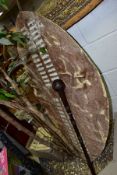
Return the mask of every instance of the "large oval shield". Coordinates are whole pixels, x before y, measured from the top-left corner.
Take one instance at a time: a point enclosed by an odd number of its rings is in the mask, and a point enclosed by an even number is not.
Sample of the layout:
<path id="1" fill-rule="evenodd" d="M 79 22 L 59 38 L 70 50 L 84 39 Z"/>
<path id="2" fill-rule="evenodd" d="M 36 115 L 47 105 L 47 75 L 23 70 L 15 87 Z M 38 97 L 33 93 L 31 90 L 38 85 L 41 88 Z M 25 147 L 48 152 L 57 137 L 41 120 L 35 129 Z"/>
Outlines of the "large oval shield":
<path id="1" fill-rule="evenodd" d="M 58 97 L 56 93 L 52 92 L 52 85 L 53 81 L 57 79 L 62 79 L 66 86 L 65 92 L 72 112 L 77 125 L 83 138 L 85 144 L 91 158 L 94 159 L 100 155 L 105 146 L 108 137 L 109 129 L 109 102 L 106 90 L 100 74 L 97 68 L 86 53 L 72 37 L 65 31 L 55 24 L 49 20 L 41 16 L 37 16 L 31 12 L 20 12 L 17 19 L 17 26 L 18 30 L 23 32 L 27 36 L 29 40 L 28 44 L 28 48 L 29 52 L 32 52 L 32 58 L 42 80 L 45 85 L 52 94 L 53 99 L 55 100 L 55 104 L 60 107 L 58 108 L 61 119 L 64 115 L 61 111 L 61 105 L 59 106 Z M 66 134 L 70 135 L 72 141 L 75 145 L 77 137 L 72 138 L 73 134 L 69 129 Z"/>

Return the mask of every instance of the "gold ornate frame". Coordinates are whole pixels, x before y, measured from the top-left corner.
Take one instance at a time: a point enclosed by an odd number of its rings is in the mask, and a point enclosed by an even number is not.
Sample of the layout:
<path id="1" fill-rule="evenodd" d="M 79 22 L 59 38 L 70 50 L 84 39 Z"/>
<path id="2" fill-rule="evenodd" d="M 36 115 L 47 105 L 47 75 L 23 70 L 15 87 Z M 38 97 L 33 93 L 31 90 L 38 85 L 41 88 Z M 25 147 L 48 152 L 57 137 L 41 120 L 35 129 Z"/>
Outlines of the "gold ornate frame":
<path id="1" fill-rule="evenodd" d="M 62 28 L 67 29 L 77 22 L 85 16 L 91 11 L 104 0 L 44 0 L 40 6 L 37 10 L 36 12 L 50 19 L 54 22 L 61 26 Z"/>
<path id="2" fill-rule="evenodd" d="M 96 5 L 98 5 L 104 0 L 93 0 L 83 8 L 77 13 L 75 14 L 77 15 L 75 15 L 64 24 L 63 27 L 65 29 L 67 29 L 80 20 L 84 17 L 95 8 L 98 6 Z"/>

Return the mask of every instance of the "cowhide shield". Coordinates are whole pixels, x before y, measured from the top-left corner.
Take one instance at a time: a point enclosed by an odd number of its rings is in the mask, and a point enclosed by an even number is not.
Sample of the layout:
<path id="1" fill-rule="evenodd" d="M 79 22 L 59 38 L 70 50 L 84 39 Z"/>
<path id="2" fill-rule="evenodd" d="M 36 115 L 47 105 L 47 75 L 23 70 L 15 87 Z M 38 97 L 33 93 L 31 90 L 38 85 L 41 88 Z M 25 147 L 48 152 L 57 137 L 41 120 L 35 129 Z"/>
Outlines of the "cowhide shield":
<path id="1" fill-rule="evenodd" d="M 92 160 L 96 158 L 100 155 L 104 148 L 108 137 L 109 131 L 110 120 L 109 111 L 109 102 L 106 90 L 100 74 L 97 68 L 86 53 L 72 37 L 68 33 L 52 22 L 44 17 L 40 16 L 36 16 L 33 12 L 24 11 L 19 13 L 16 24 L 18 30 L 28 37 L 28 50 L 31 54 L 32 60 L 38 73 L 39 73 L 39 77 L 46 87 L 51 94 L 51 99 L 48 99 L 48 104 L 50 101 L 54 101 L 54 106 L 53 107 L 55 111 L 59 116 L 61 120 L 66 131 L 66 137 L 68 134 L 68 138 L 71 138 L 72 143 L 77 147 L 77 138 L 73 129 L 70 122 L 69 118 L 65 112 L 63 105 L 56 92 L 52 88 L 52 82 L 57 79 L 62 79 L 66 86 L 65 92 L 73 114 L 74 118 L 82 136 L 87 149 Z"/>

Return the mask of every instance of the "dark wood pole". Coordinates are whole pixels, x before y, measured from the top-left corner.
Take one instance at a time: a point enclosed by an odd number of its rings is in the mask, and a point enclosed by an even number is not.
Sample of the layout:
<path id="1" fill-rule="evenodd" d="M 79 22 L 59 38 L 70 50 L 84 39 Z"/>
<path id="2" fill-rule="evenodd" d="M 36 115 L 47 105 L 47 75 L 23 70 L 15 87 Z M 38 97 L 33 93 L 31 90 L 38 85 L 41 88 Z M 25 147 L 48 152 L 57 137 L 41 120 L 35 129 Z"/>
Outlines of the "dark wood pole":
<path id="1" fill-rule="evenodd" d="M 70 106 L 66 97 L 65 90 L 65 86 L 64 82 L 60 79 L 54 81 L 52 86 L 55 91 L 58 92 L 59 95 L 62 101 L 67 113 L 68 113 L 70 120 L 75 131 L 78 139 L 79 141 L 85 156 L 87 163 L 88 166 L 92 175 L 96 175 L 95 169 L 93 165 L 93 162 L 91 160 L 85 145 L 83 139 L 77 126 L 71 110 L 70 107 Z"/>

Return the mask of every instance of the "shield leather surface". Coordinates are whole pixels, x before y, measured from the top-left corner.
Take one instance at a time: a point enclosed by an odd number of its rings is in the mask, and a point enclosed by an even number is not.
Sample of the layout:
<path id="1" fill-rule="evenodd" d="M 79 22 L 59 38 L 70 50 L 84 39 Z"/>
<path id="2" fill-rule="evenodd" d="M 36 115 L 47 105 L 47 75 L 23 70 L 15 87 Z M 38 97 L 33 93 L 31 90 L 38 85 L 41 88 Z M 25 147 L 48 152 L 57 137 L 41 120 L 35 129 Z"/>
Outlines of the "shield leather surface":
<path id="1" fill-rule="evenodd" d="M 48 90 L 51 95 L 51 99 L 48 99 L 48 103 L 53 100 L 54 104 L 52 107 L 55 112 L 61 119 L 64 128 L 66 128 L 66 136 L 70 137 L 73 144 L 77 146 L 77 137 L 74 136 L 72 129 L 67 128 L 67 125 L 71 126 L 69 121 L 66 125 L 65 121 L 69 118 L 65 112 L 63 105 L 59 98 L 57 93 L 53 91 L 52 86 L 52 82 L 57 79 L 62 79 L 66 86 L 65 92 L 72 112 L 77 125 L 83 138 L 85 144 L 90 156 L 92 160 L 96 158 L 100 155 L 104 148 L 108 137 L 110 121 L 109 108 L 109 102 L 105 86 L 101 76 L 97 68 L 86 53 L 72 37 L 68 33 L 52 22 L 44 17 L 40 16 L 36 16 L 33 12 L 24 11 L 19 13 L 16 24 L 18 30 L 28 37 L 28 51 L 32 53 L 31 57 L 39 75 L 39 79 L 43 82 L 44 85 Z"/>

